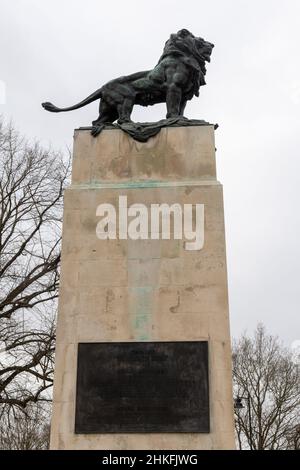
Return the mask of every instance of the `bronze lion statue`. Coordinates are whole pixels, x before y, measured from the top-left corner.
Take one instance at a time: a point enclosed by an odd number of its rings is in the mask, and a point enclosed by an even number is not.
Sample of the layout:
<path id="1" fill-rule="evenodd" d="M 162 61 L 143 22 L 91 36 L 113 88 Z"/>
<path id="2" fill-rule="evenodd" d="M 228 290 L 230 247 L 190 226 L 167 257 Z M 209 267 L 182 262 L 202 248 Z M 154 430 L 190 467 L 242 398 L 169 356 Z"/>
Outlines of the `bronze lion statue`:
<path id="1" fill-rule="evenodd" d="M 205 76 L 206 72 L 205 61 L 210 62 L 210 58 L 214 45 L 199 37 L 196 37 L 186 29 L 182 29 L 175 34 L 172 34 L 166 43 L 161 57 L 153 70 L 139 72 L 112 80 L 77 104 L 64 108 L 59 108 L 49 102 L 42 103 L 43 108 L 51 112 L 63 112 L 78 109 L 100 98 L 99 117 L 92 123 L 95 129 L 100 128 L 104 125 L 116 121 L 120 124 L 131 122 L 131 113 L 135 104 L 146 106 L 166 102 L 167 112 L 167 119 L 172 118 L 183 117 L 186 102 L 199 94 L 200 86 L 205 85 Z"/>

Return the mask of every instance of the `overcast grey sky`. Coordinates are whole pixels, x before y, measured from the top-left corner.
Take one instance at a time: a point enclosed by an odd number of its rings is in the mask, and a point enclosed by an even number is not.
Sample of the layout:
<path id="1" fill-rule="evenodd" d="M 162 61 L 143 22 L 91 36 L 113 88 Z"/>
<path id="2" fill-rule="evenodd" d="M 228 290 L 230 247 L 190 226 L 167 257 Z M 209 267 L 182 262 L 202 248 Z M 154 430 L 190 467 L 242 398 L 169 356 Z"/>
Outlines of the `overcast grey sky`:
<path id="1" fill-rule="evenodd" d="M 300 271 L 300 212 L 299 207 L 300 183 L 299 138 L 300 118 L 300 0 L 187 0 L 183 1 L 157 0 L 50 0 L 0 0 L 0 77 L 6 88 L 6 100 L 0 107 L 0 113 L 11 119 L 24 134 L 60 149 L 72 144 L 73 128 L 89 124 L 97 115 L 97 103 L 69 114 L 52 115 L 41 109 L 40 102 L 49 100 L 60 106 L 74 104 L 110 79 L 154 66 L 170 33 L 185 28 L 215 44 L 211 64 L 208 64 L 207 85 L 201 89 L 200 98 L 188 104 L 185 116 L 220 123 L 216 133 L 218 177 L 224 186 L 231 323 L 232 335 L 237 336 L 246 328 L 249 332 L 262 320 L 270 331 L 282 337 L 287 344 L 299 338 Z M 136 120 L 155 120 L 164 117 L 166 107 L 136 108 L 132 116 Z"/>

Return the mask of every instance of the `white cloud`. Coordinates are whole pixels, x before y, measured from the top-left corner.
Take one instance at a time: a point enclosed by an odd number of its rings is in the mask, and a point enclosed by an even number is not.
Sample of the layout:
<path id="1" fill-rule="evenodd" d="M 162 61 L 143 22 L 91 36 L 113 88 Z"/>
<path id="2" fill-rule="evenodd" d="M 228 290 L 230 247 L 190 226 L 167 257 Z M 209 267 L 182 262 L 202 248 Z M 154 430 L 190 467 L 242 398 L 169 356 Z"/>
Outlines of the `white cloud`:
<path id="1" fill-rule="evenodd" d="M 6 85 L 4 81 L 2 80 L 0 80 L 0 105 L 5 104 L 6 100 Z"/>

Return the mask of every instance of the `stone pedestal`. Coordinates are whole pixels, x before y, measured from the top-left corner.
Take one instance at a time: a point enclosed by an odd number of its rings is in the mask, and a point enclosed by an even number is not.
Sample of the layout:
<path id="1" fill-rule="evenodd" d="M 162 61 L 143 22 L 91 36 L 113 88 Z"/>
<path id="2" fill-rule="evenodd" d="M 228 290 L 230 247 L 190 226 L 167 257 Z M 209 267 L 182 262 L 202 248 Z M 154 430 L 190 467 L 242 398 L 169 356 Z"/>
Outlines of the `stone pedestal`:
<path id="1" fill-rule="evenodd" d="M 233 403 L 231 376 L 231 352 L 229 327 L 222 185 L 216 180 L 214 126 L 196 127 L 166 128 L 146 143 L 138 143 L 119 130 L 104 130 L 98 138 L 93 138 L 87 130 L 75 130 L 72 183 L 65 193 L 61 279 L 57 336 L 53 413 L 51 429 L 51 449 L 234 449 Z M 208 341 L 209 366 L 210 433 L 161 433 L 75 434 L 76 377 L 78 343 L 129 341 Z M 109 203 L 117 207 L 120 195 L 127 196 L 128 206 L 135 203 L 152 204 L 204 204 L 204 247 L 198 251 L 186 251 L 184 240 L 133 240 L 129 239 L 99 240 L 96 236 L 97 223 L 96 208 L 103 203 Z"/>

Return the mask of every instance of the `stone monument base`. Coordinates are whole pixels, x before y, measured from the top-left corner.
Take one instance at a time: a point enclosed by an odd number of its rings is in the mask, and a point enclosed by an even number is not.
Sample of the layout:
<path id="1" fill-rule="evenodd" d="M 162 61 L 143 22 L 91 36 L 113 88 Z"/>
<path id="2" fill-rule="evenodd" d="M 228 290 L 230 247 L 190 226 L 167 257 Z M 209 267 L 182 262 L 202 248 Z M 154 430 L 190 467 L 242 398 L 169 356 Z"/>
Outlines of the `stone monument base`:
<path id="1" fill-rule="evenodd" d="M 166 128 L 146 143 L 138 143 L 120 130 L 104 130 L 97 138 L 93 138 L 88 130 L 75 130 L 72 185 L 65 191 L 61 278 L 57 337 L 53 413 L 51 427 L 51 449 L 109 449 L 113 450 L 138 449 L 231 449 L 235 448 L 231 372 L 231 351 L 229 327 L 222 185 L 216 180 L 214 128 L 209 126 Z M 163 239 L 160 228 L 155 239 L 151 239 L 148 228 L 140 239 L 100 239 L 98 205 L 111 204 L 117 210 L 121 195 L 128 206 L 143 204 L 149 211 L 152 204 L 204 205 L 204 244 L 197 250 L 187 250 L 187 239 L 174 239 L 174 226 L 170 239 Z M 171 358 L 169 376 L 160 375 L 159 380 L 178 392 L 182 414 L 171 417 L 166 413 L 164 422 L 156 423 L 150 408 L 151 426 L 137 420 L 144 414 L 142 408 L 132 409 L 132 390 L 147 380 L 145 361 L 149 361 L 154 380 L 162 372 L 160 360 L 154 365 L 154 357 Z M 203 374 L 192 380 L 191 372 L 187 379 L 196 394 L 202 386 L 201 404 L 208 411 L 209 421 L 192 402 L 196 395 L 190 393 L 185 380 L 183 389 L 176 379 L 177 369 L 184 380 L 185 361 L 188 355 L 174 362 L 174 353 L 179 359 L 185 348 L 175 347 L 181 342 L 199 344 L 203 341 L 207 346 L 208 385 L 203 388 L 205 380 L 205 354 L 200 356 L 199 367 L 203 365 Z M 149 355 L 140 352 L 144 376 L 132 384 L 120 365 L 125 358 L 115 351 L 102 353 L 104 344 L 129 343 L 135 352 L 134 344 L 148 344 Z M 99 382 L 99 370 L 105 375 L 116 370 L 121 384 L 128 383 L 121 395 L 123 401 L 112 401 L 117 391 L 113 387 L 111 394 L 105 392 L 115 379 L 114 373 L 107 382 Z M 174 352 L 157 356 L 149 345 L 163 342 L 175 344 Z M 159 389 L 149 380 L 149 387 L 153 386 L 154 394 L 158 390 L 158 404 L 168 410 L 168 402 L 160 400 Z M 171 395 L 169 413 L 174 412 L 177 395 Z M 142 384 L 138 395 L 147 405 L 147 390 L 142 391 Z M 194 410 L 195 419 L 189 419 L 191 410 Z M 89 351 L 90 356 L 82 356 L 82 351 Z M 99 419 L 93 419 L 95 408 Z M 193 371 L 193 363 L 185 371 Z M 149 406 L 154 406 L 148 394 Z M 133 428 L 136 420 L 139 428 Z M 89 347 L 94 342 L 96 349 Z M 129 433 L 128 429 L 139 429 Z M 132 414 L 137 410 L 134 420 Z"/>

